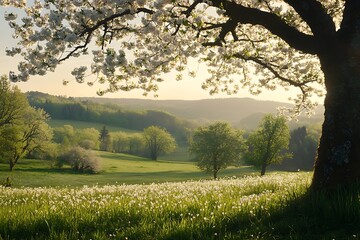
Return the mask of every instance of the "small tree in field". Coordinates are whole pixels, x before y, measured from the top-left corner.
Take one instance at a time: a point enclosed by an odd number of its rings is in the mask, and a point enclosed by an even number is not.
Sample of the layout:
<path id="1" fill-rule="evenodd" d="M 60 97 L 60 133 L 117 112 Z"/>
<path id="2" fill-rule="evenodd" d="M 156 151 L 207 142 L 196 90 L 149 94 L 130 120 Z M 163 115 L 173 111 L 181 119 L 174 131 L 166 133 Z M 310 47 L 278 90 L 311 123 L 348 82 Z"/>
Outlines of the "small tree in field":
<path id="1" fill-rule="evenodd" d="M 175 150 L 177 146 L 176 141 L 172 135 L 165 130 L 159 127 L 155 126 L 151 126 L 145 129 L 144 130 L 143 135 L 147 149 L 149 150 L 150 156 L 152 160 L 157 160 L 158 156 L 161 154 L 165 153 L 169 153 Z"/>
<path id="2" fill-rule="evenodd" d="M 9 162 L 10 171 L 12 171 L 17 162 L 22 158 L 33 151 L 37 150 L 42 151 L 51 140 L 52 136 L 52 132 L 50 128 L 47 124 L 48 116 L 43 110 L 30 107 L 26 97 L 17 87 L 11 87 L 9 80 L 6 76 L 0 76 L 0 158 L 1 158 Z"/>
<path id="3" fill-rule="evenodd" d="M 23 114 L 21 119 L 17 119 L 13 124 L 7 124 L 0 128 L 0 157 L 7 159 L 9 163 L 10 171 L 12 171 L 17 162 L 27 154 L 35 150 L 43 150 L 52 139 L 52 131 L 46 122 L 49 116 L 41 109 L 35 109 L 29 106 L 28 108 L 24 110 Z"/>
<path id="4" fill-rule="evenodd" d="M 220 169 L 225 169 L 230 165 L 238 163 L 240 159 L 241 153 L 244 149 L 244 143 L 241 131 L 233 129 L 228 123 L 219 122 L 206 127 L 202 127 L 196 130 L 193 136 L 193 139 L 189 151 L 195 156 L 194 159 L 196 161 L 199 168 L 212 173 L 214 178 L 217 179 L 217 175 Z"/>
<path id="5" fill-rule="evenodd" d="M 250 135 L 247 141 L 249 149 L 245 155 L 245 160 L 257 167 L 261 168 L 261 176 L 265 174 L 266 168 L 269 165 L 273 163 L 278 163 L 282 161 L 286 158 L 291 157 L 284 152 L 288 149 L 290 137 L 290 133 L 284 117 L 276 117 L 270 114 L 265 116 L 262 120 L 259 126 L 258 130 Z"/>

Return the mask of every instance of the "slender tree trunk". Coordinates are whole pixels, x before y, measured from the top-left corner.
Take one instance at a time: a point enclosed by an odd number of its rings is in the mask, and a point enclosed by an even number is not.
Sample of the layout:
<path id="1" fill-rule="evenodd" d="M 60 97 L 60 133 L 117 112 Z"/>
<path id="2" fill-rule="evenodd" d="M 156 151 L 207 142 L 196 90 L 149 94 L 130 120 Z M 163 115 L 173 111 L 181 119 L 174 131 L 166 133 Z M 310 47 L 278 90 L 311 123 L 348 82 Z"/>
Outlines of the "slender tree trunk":
<path id="1" fill-rule="evenodd" d="M 265 175 L 266 169 L 267 166 L 266 161 L 263 161 L 261 168 L 261 175 L 260 173 L 261 176 Z"/>
<path id="2" fill-rule="evenodd" d="M 322 128 L 322 135 L 320 141 L 313 179 L 312 185 L 312 189 L 316 191 L 322 189 L 331 189 L 340 186 L 345 186 L 360 180 L 360 60 L 359 56 L 360 51 L 355 51 L 354 48 L 349 47 L 341 50 L 336 54 L 320 57 L 322 68 L 325 74 L 327 95 L 324 103 L 325 109 L 325 119 Z"/>
<path id="3" fill-rule="evenodd" d="M 215 181 L 217 178 L 217 173 L 218 171 L 214 169 L 213 173 L 213 177 Z"/>
<path id="4" fill-rule="evenodd" d="M 15 163 L 11 160 L 9 160 L 9 163 L 10 169 L 8 170 L 13 171 L 13 169 L 15 165 Z"/>
<path id="5" fill-rule="evenodd" d="M 150 155 L 151 159 L 156 161 L 158 156 L 156 149 L 152 148 L 154 149 L 151 149 L 151 151 Z"/>
<path id="6" fill-rule="evenodd" d="M 151 159 L 153 160 L 157 160 L 158 156 L 158 147 L 157 143 L 156 138 L 154 140 L 149 143 L 150 155 Z"/>

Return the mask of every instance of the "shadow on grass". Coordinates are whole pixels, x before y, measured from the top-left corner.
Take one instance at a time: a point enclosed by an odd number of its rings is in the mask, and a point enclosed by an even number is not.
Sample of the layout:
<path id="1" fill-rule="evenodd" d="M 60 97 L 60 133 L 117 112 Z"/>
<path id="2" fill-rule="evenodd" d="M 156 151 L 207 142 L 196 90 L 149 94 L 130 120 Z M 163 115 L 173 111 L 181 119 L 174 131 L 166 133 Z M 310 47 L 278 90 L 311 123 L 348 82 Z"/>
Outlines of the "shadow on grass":
<path id="1" fill-rule="evenodd" d="M 61 168 L 63 169 L 54 168 L 48 167 L 50 168 L 42 168 L 38 167 L 40 168 L 23 168 L 15 169 L 16 172 L 29 172 L 46 173 L 50 173 L 67 174 L 78 174 L 91 175 L 95 175 L 93 174 L 86 173 L 74 171 L 73 169 L 69 168 Z"/>
<path id="2" fill-rule="evenodd" d="M 291 199 L 284 200 L 286 207 L 280 207 L 272 209 L 268 211 L 255 210 L 254 215 L 249 214 L 239 213 L 212 224 L 211 228 L 191 229 L 181 229 L 171 232 L 166 236 L 159 239 L 251 239 L 277 239 L 286 240 L 290 239 L 299 240 L 343 240 L 360 239 L 360 185 L 356 185 L 349 190 L 338 190 L 330 194 L 322 192 L 318 193 L 308 192 L 306 194 L 298 196 L 292 196 Z"/>
<path id="3" fill-rule="evenodd" d="M 304 195 L 295 197 L 287 202 L 287 206 L 282 208 L 272 209 L 268 212 L 258 211 L 253 216 L 240 213 L 232 216 L 216 223 L 210 228 L 203 227 L 194 232 L 194 229 L 181 229 L 170 233 L 161 239 L 261 239 L 277 239 L 286 240 L 290 239 L 303 240 L 312 240 L 329 239 L 331 240 L 360 239 L 360 214 L 359 187 L 355 192 L 351 191 L 339 191 L 331 195 L 323 193 L 308 193 Z"/>
<path id="4" fill-rule="evenodd" d="M 117 153 L 112 154 L 114 153 L 103 152 L 99 152 L 98 155 L 100 157 L 105 159 L 114 160 L 123 160 L 139 162 L 140 161 L 148 161 L 150 162 L 155 161 L 148 158 L 132 155 Z"/>
<path id="5" fill-rule="evenodd" d="M 359 202 L 360 185 L 348 190 L 338 190 L 331 194 L 323 193 L 315 193 L 309 192 L 301 196 L 295 196 L 286 203 L 287 207 L 271 210 L 269 216 L 264 216 L 259 213 L 254 217 L 246 219 L 242 216 L 235 216 L 229 219 L 223 228 L 227 229 L 229 236 L 237 236 L 233 239 L 302 239 L 306 240 L 331 239 L 360 239 L 360 200 Z"/>

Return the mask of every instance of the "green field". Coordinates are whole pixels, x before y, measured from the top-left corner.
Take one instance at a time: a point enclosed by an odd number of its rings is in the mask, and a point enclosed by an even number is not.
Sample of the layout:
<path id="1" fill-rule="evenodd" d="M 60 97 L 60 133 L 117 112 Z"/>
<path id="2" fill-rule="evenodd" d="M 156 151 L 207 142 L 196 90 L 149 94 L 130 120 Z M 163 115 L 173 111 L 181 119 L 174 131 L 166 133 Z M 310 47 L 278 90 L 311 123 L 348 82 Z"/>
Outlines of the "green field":
<path id="1" fill-rule="evenodd" d="M 157 162 L 144 158 L 131 155 L 105 152 L 97 152 L 101 164 L 102 170 L 99 174 L 78 174 L 67 168 L 60 170 L 51 168 L 51 161 L 26 159 L 20 160 L 12 174 L 8 170 L 8 164 L 4 163 L 0 163 L 0 181 L 5 181 L 6 177 L 11 177 L 13 186 L 18 187 L 24 186 L 29 187 L 60 186 L 70 186 L 118 184 L 131 184 L 154 183 L 170 181 L 180 181 L 204 179 L 210 179 L 212 174 L 207 174 L 197 168 L 193 162 L 185 161 L 179 161 L 181 153 L 180 152 L 160 158 Z M 253 174 L 255 170 L 250 167 L 245 166 L 240 168 L 231 168 L 221 171 L 219 176 L 242 176 L 245 174 Z"/>

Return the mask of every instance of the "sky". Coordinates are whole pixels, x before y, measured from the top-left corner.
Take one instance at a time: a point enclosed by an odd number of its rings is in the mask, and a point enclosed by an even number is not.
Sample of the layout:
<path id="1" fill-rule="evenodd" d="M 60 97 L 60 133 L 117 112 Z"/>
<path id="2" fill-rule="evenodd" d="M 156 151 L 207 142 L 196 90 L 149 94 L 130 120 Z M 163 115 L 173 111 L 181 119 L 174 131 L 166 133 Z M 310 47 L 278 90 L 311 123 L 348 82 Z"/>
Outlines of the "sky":
<path id="1" fill-rule="evenodd" d="M 201 84 L 206 78 L 206 66 L 201 66 L 195 78 L 187 77 L 184 73 L 184 79 L 180 81 L 175 81 L 175 74 L 168 74 L 164 82 L 159 83 L 159 90 L 157 93 L 158 97 L 155 98 L 151 92 L 147 97 L 142 96 L 142 91 L 138 90 L 127 92 L 121 92 L 105 94 L 104 97 L 113 98 L 137 98 L 156 99 L 162 100 L 169 99 L 174 99 L 193 100 L 214 98 L 243 97 L 249 97 L 261 100 L 271 100 L 275 101 L 288 102 L 289 97 L 294 96 L 299 93 L 297 90 L 291 91 L 278 90 L 274 91 L 265 91 L 261 94 L 256 96 L 250 94 L 247 89 L 241 89 L 238 94 L 229 95 L 222 93 L 211 96 L 207 91 L 201 88 Z M 44 76 L 32 76 L 29 81 L 15 84 L 24 92 L 31 91 L 38 91 L 48 93 L 54 95 L 58 95 L 72 97 L 97 97 L 96 91 L 105 88 L 100 85 L 95 85 L 90 87 L 86 84 L 82 84 L 76 83 L 70 73 L 73 68 L 82 61 L 87 61 L 83 57 L 82 59 L 70 60 L 59 66 L 55 72 L 51 72 Z M 0 74 L 7 74 L 11 71 L 17 71 L 17 63 L 22 59 L 18 57 L 7 57 L 4 49 L 16 46 L 16 41 L 11 37 L 12 31 L 4 19 L 4 13 L 12 11 L 8 8 L 0 7 L 0 27 L 1 31 L 0 38 Z M 70 80 L 69 84 L 65 86 L 62 84 L 63 80 Z"/>

